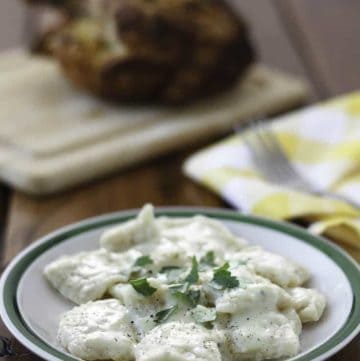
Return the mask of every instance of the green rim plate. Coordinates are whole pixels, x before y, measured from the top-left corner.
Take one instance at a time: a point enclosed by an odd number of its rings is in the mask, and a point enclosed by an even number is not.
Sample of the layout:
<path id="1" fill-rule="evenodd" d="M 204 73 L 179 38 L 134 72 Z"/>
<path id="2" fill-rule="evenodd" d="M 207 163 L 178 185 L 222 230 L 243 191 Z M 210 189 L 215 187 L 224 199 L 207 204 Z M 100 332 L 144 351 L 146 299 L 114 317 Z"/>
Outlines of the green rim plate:
<path id="1" fill-rule="evenodd" d="M 161 208 L 156 211 L 157 216 L 182 217 L 190 217 L 199 213 L 213 218 L 255 225 L 287 234 L 308 244 L 330 257 L 345 274 L 353 290 L 353 305 L 347 320 L 340 330 L 324 343 L 302 355 L 291 358 L 291 361 L 303 361 L 324 360 L 342 348 L 354 338 L 360 332 L 360 269 L 356 262 L 337 246 L 322 238 L 310 234 L 302 228 L 282 222 L 277 222 L 263 218 L 240 214 L 236 212 L 216 209 L 192 208 Z M 138 210 L 124 211 L 93 218 L 65 227 L 42 238 L 20 253 L 9 265 L 1 278 L 0 287 L 0 314 L 5 324 L 16 338 L 25 346 L 36 354 L 47 360 L 63 360 L 68 361 L 79 360 L 53 348 L 38 337 L 28 328 L 19 311 L 16 299 L 16 294 L 20 279 L 26 270 L 37 257 L 54 246 L 84 232 L 98 228 L 126 221 L 132 218 L 137 214 Z"/>

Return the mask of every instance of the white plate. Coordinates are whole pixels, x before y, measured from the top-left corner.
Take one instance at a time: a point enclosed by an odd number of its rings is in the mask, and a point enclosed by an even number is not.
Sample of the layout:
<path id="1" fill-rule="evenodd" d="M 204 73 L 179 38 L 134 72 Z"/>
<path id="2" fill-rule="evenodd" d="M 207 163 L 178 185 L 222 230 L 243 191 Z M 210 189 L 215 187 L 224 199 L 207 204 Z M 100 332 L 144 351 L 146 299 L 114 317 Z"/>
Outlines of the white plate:
<path id="1" fill-rule="evenodd" d="M 250 216 L 246 216 L 230 211 L 188 208 L 184 209 L 159 209 L 157 214 L 172 216 L 193 216 L 196 212 L 219 219 L 235 233 L 244 237 L 252 243 L 260 245 L 269 250 L 283 255 L 305 266 L 313 276 L 308 285 L 321 291 L 327 297 L 328 307 L 320 322 L 305 326 L 301 338 L 301 353 L 290 360 L 323 360 L 337 351 L 357 335 L 360 328 L 360 272 L 356 263 L 337 247 L 325 240 L 311 235 L 300 228 L 286 224 Z M 104 229 L 116 223 L 122 222 L 135 216 L 136 211 L 129 211 L 93 218 L 62 229 L 43 238 L 17 256 L 9 266 L 2 277 L 0 286 L 1 298 L 0 313 L 5 323 L 16 338 L 32 351 L 48 360 L 76 360 L 64 351 L 56 344 L 56 333 L 60 314 L 74 306 L 71 302 L 66 300 L 50 287 L 43 277 L 42 272 L 44 266 L 61 255 L 98 248 L 98 238 Z"/>

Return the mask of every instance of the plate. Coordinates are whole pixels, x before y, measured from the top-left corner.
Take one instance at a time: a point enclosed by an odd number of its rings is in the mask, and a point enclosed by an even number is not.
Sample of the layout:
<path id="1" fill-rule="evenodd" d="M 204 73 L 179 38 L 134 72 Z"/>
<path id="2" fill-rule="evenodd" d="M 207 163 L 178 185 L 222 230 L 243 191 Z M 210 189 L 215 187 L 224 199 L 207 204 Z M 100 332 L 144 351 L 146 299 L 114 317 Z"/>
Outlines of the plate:
<path id="1" fill-rule="evenodd" d="M 236 212 L 215 209 L 185 208 L 161 208 L 156 211 L 156 215 L 165 215 L 171 217 L 190 217 L 196 214 L 201 214 L 217 219 L 222 222 L 233 232 L 249 240 L 249 243 L 259 244 L 268 250 L 278 253 L 303 265 L 311 272 L 312 278 L 308 285 L 321 291 L 327 297 L 328 307 L 320 322 L 305 326 L 301 338 L 301 352 L 292 361 L 324 360 L 350 342 L 360 332 L 360 271 L 358 265 L 344 252 L 338 247 L 319 237 L 315 237 L 299 227 L 262 218 L 240 214 Z M 0 314 L 7 327 L 21 343 L 36 354 L 47 360 L 77 360 L 59 347 L 56 342 L 56 332 L 60 314 L 73 307 L 72 303 L 66 300 L 47 284 L 42 274 L 43 267 L 61 255 L 97 248 L 99 236 L 105 229 L 134 217 L 139 210 L 134 210 L 110 214 L 90 219 L 61 229 L 37 241 L 18 255 L 11 263 L 3 274 L 0 284 Z"/>

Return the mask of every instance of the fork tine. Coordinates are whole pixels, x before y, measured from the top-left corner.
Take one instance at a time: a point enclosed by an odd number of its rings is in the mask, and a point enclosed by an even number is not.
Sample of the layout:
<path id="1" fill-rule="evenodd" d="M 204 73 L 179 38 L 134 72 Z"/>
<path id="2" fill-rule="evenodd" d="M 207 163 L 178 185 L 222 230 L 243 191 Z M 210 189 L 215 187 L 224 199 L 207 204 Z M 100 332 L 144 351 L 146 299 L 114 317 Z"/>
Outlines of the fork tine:
<path id="1" fill-rule="evenodd" d="M 323 196 L 334 199 L 344 201 L 356 208 L 360 209 L 360 205 L 347 197 L 339 194 L 335 194 L 319 189 L 311 184 L 303 175 L 299 173 L 292 163 L 279 143 L 274 133 L 267 126 L 266 129 L 260 121 L 250 123 L 249 130 L 243 135 L 243 140 L 251 156 L 258 171 L 263 175 L 265 179 L 274 182 L 318 196 Z"/>
<path id="2" fill-rule="evenodd" d="M 270 143 L 267 135 L 268 131 L 265 130 L 263 125 L 260 122 L 257 126 L 256 134 L 259 143 L 263 148 L 263 150 L 267 156 L 269 161 L 269 165 L 272 173 L 276 176 L 277 183 L 284 184 L 289 184 L 290 174 L 287 168 L 285 168 L 282 159 L 279 155 L 278 151 L 273 145 L 271 141 Z"/>
<path id="3" fill-rule="evenodd" d="M 285 153 L 283 149 L 280 145 L 277 139 L 271 130 L 265 129 L 262 125 L 262 134 L 272 149 L 277 155 L 286 165 L 289 171 L 293 174 L 295 173 L 294 167 L 293 167 Z"/>
<path id="4" fill-rule="evenodd" d="M 287 179 L 284 175 L 280 168 L 279 160 L 276 155 L 266 142 L 261 135 L 259 131 L 259 127 L 257 123 L 253 122 L 251 125 L 251 128 L 244 138 L 246 142 L 247 147 L 250 149 L 253 160 L 258 170 L 262 173 L 264 177 L 274 183 L 279 184 L 287 184 Z M 275 167 L 278 171 L 273 171 Z"/>
<path id="5" fill-rule="evenodd" d="M 301 188 L 305 190 L 308 190 L 313 188 L 297 170 L 290 161 L 283 149 L 280 145 L 274 133 L 270 130 L 265 130 L 263 127 L 263 134 L 267 139 L 267 140 L 273 149 L 276 153 L 279 160 L 279 164 L 282 166 L 282 170 L 286 172 L 290 179 L 292 184 L 296 184 L 298 188 Z"/>
<path id="6" fill-rule="evenodd" d="M 260 143 L 259 147 L 259 141 L 257 141 L 253 134 L 247 134 L 243 137 L 246 146 L 249 151 L 254 164 L 259 172 L 263 175 L 265 179 L 272 181 L 276 181 L 273 174 L 269 168 L 269 162 L 266 155 L 264 156 L 265 153 Z"/>
<path id="7" fill-rule="evenodd" d="M 297 188 L 304 188 L 304 185 L 299 183 L 297 175 L 294 175 L 294 170 L 290 168 L 288 160 L 276 140 L 271 137 L 272 133 L 263 126 L 263 122 L 259 120 L 255 120 L 250 123 L 249 130 L 245 133 L 244 140 L 246 145 L 250 152 L 255 165 L 265 178 L 274 183 L 294 187 L 295 184 Z"/>
<path id="8" fill-rule="evenodd" d="M 258 167 L 270 181 L 287 186 L 290 186 L 297 189 L 309 191 L 309 184 L 304 181 L 297 171 L 292 165 L 279 144 L 272 131 L 266 128 L 261 121 L 254 121 L 251 125 L 252 130 L 248 139 L 252 139 L 252 142 L 247 145 L 252 147 L 252 153 L 256 152 L 257 161 Z"/>
<path id="9" fill-rule="evenodd" d="M 275 150 L 268 141 L 264 133 L 262 124 L 259 120 L 256 125 L 255 130 L 253 134 L 256 139 L 257 145 L 260 148 L 263 155 L 267 160 L 267 165 L 274 178 L 276 182 L 282 183 L 286 181 L 286 176 L 285 178 L 283 172 L 280 172 L 281 168 L 280 160 Z"/>
<path id="10" fill-rule="evenodd" d="M 259 126 L 259 133 L 262 140 L 266 147 L 267 151 L 272 156 L 273 164 L 274 168 L 280 173 L 279 176 L 282 179 L 286 181 L 293 175 L 292 169 L 288 166 L 288 160 L 285 158 L 283 153 L 271 137 L 270 135 L 270 131 L 266 130 L 263 126 Z"/>

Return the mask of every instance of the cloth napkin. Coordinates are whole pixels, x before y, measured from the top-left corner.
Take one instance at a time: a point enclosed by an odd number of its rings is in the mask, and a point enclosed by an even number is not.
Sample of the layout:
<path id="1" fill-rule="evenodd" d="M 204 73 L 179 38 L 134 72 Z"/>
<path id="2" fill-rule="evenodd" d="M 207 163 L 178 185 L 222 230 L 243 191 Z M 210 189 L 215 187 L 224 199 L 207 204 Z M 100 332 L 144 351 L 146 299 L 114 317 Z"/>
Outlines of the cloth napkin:
<path id="1" fill-rule="evenodd" d="M 184 171 L 188 176 L 217 193 L 236 208 L 244 212 L 281 220 L 299 220 L 309 226 L 310 231 L 335 240 L 360 262 L 360 211 L 343 201 L 306 194 L 286 187 L 271 183 L 263 178 L 254 165 L 250 153 L 242 139 L 243 135 L 236 134 L 191 156 L 184 164 Z M 298 171 L 318 188 L 347 196 L 360 204 L 360 91 L 315 105 L 280 117 L 269 123 L 279 142 Z"/>

